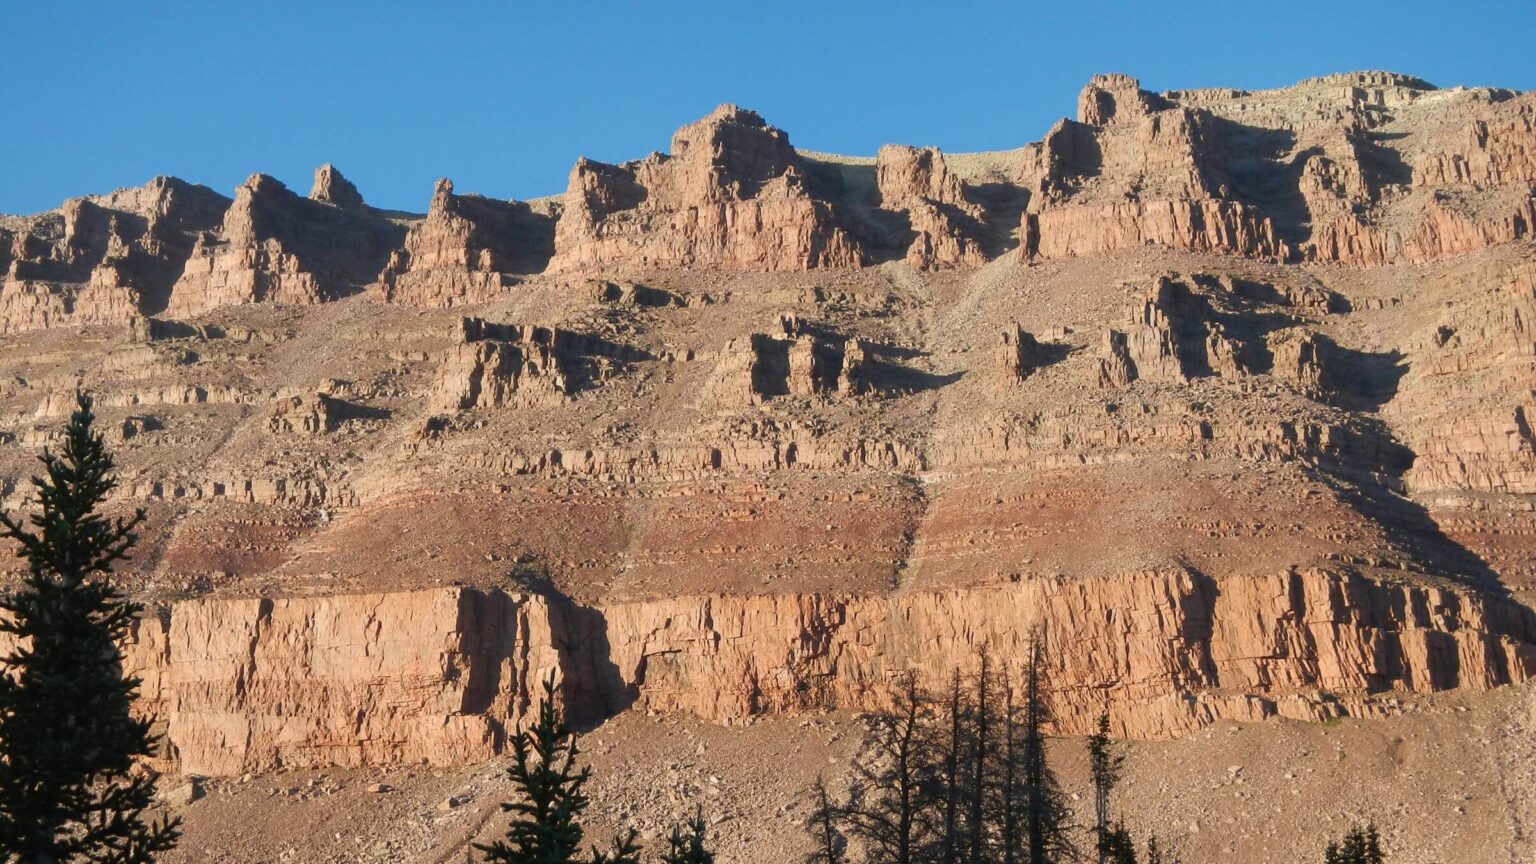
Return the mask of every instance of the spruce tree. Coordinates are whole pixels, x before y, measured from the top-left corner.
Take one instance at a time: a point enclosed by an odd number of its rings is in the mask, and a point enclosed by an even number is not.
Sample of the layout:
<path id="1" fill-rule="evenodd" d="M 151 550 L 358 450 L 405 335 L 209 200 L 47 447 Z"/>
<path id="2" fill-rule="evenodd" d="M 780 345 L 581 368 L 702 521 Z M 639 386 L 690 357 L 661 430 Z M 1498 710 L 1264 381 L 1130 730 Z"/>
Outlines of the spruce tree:
<path id="1" fill-rule="evenodd" d="M 1178 859 L 1176 858 L 1165 860 L 1164 855 L 1164 851 L 1158 842 L 1156 836 L 1154 835 L 1148 838 L 1146 846 L 1145 864 L 1178 864 Z"/>
<path id="2" fill-rule="evenodd" d="M 983 649 L 979 659 L 979 670 L 976 678 L 971 727 L 971 764 L 965 796 L 968 807 L 967 822 L 966 859 L 969 864 L 986 864 L 989 855 L 986 806 L 987 790 L 989 786 L 989 769 L 995 759 L 992 736 L 994 708 L 989 700 L 991 679 L 990 656 Z"/>
<path id="3" fill-rule="evenodd" d="M 953 673 L 947 701 L 946 724 L 948 733 L 942 738 L 940 772 L 935 784 L 939 792 L 942 805 L 941 825 L 930 852 L 931 859 L 943 864 L 961 864 L 964 845 L 963 823 L 965 791 L 968 785 L 970 731 L 968 706 L 965 702 L 961 676 L 958 668 Z"/>
<path id="4" fill-rule="evenodd" d="M 0 860 L 30 864 L 63 864 L 67 862 L 150 862 L 179 838 L 178 820 L 148 820 L 145 813 L 153 801 L 153 778 L 132 770 L 136 759 L 152 754 L 151 721 L 130 713 L 140 680 L 124 675 L 119 646 L 142 607 L 127 599 L 107 581 L 113 564 L 126 558 L 136 539 L 133 529 L 144 518 L 141 510 L 129 519 L 107 519 L 97 511 L 115 485 L 113 462 L 93 424 L 92 400 L 81 392 L 57 453 L 43 452 L 44 477 L 34 478 L 40 510 L 22 522 L 0 514 L 0 535 L 16 542 L 29 571 L 19 589 L 0 601 L 0 631 L 15 637 L 17 645 L 0 663 Z"/>
<path id="5" fill-rule="evenodd" d="M 1097 837 L 1100 860 L 1109 864 L 1137 864 L 1137 856 L 1134 842 L 1129 831 L 1120 822 L 1099 832 Z"/>
<path id="6" fill-rule="evenodd" d="M 840 827 L 845 811 L 834 803 L 822 777 L 818 776 L 813 788 L 813 802 L 815 806 L 807 818 L 806 827 L 812 836 L 815 846 L 805 859 L 806 864 L 842 864 L 845 860 L 845 841 Z"/>
<path id="7" fill-rule="evenodd" d="M 1129 843 L 1129 838 L 1113 836 L 1113 830 L 1110 826 L 1110 795 L 1118 781 L 1124 757 L 1112 752 L 1109 734 L 1109 716 L 1106 710 L 1100 716 L 1095 734 L 1090 737 L 1087 743 L 1091 776 L 1094 790 L 1095 822 L 1094 831 L 1098 864 L 1116 860 L 1114 854 L 1125 855 L 1120 848 Z"/>
<path id="8" fill-rule="evenodd" d="M 519 732 L 513 740 L 513 760 L 506 773 L 520 793 L 520 799 L 502 803 L 502 811 L 516 814 L 503 839 L 488 845 L 475 844 L 486 855 L 486 861 L 498 864 L 576 864 L 583 835 L 578 819 L 589 803 L 582 789 L 589 777 L 589 769 L 576 770 L 578 746 L 555 703 L 555 678 L 553 672 L 543 683 L 543 695 L 533 727 Z"/>
<path id="9" fill-rule="evenodd" d="M 1015 684 L 1011 674 L 1005 674 L 1002 681 L 1004 706 L 1001 718 L 1001 765 L 996 786 L 995 820 L 997 824 L 1001 864 L 1021 864 L 1022 852 L 1020 839 L 1022 826 L 1020 802 L 1022 798 L 1020 793 L 1022 773 L 1021 757 L 1023 752 L 1020 739 L 1021 726 Z"/>
<path id="10" fill-rule="evenodd" d="M 1051 864 L 1076 858 L 1076 852 L 1067 834 L 1068 809 L 1054 774 L 1047 762 L 1044 728 L 1050 716 L 1041 688 L 1042 656 L 1038 635 L 1031 641 L 1026 669 L 1021 751 L 1022 789 L 1023 795 L 1022 832 L 1029 864 Z"/>
<path id="11" fill-rule="evenodd" d="M 662 858 L 663 864 L 714 864 L 714 854 L 708 850 L 706 843 L 706 828 L 702 813 L 697 813 L 686 824 L 686 831 L 675 826 L 668 840 L 669 848 Z"/>
<path id="12" fill-rule="evenodd" d="M 905 675 L 900 682 L 894 710 L 877 714 L 873 718 L 871 747 L 854 762 L 853 799 L 845 810 L 850 832 L 863 841 L 869 864 L 913 864 L 923 859 L 921 855 L 934 830 L 933 806 L 943 803 L 942 792 L 934 788 L 940 773 L 934 762 L 936 754 L 933 740 L 935 715 L 931 702 L 918 688 L 912 675 Z"/>
<path id="13" fill-rule="evenodd" d="M 1330 843 L 1325 853 L 1325 864 L 1384 864 L 1384 854 L 1381 848 L 1379 834 L 1373 823 L 1361 828 L 1354 828 L 1347 833 L 1342 843 Z"/>

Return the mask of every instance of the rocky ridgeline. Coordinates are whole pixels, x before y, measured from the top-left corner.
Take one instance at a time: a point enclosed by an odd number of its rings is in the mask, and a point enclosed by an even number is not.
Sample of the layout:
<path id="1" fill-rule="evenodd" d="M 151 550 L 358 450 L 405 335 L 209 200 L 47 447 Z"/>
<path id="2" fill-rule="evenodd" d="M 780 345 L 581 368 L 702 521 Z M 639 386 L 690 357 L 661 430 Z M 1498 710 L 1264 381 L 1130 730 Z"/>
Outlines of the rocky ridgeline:
<path id="1" fill-rule="evenodd" d="M 425 218 L 376 212 L 334 167 L 322 166 L 307 199 L 260 173 L 243 183 L 232 202 L 211 191 L 166 177 L 107 196 L 72 200 L 50 214 L 0 219 L 0 331 L 15 332 L 69 324 L 119 323 L 140 315 L 195 316 L 228 304 L 325 302 L 371 287 L 381 300 L 427 307 L 488 301 L 512 292 L 521 274 L 602 269 L 641 272 L 683 268 L 767 272 L 856 267 L 897 259 L 923 270 L 978 267 L 1017 244 L 1026 260 L 1096 256 L 1149 246 L 1268 259 L 1367 265 L 1427 261 L 1532 237 L 1536 221 L 1532 185 L 1536 172 L 1536 97 L 1497 90 L 1441 91 L 1404 76 L 1364 73 L 1306 82 L 1277 91 L 1202 90 L 1152 94 L 1124 75 L 1096 76 L 1080 94 L 1078 113 L 1020 151 L 990 181 L 966 180 L 936 148 L 884 146 L 872 163 L 833 164 L 797 154 L 786 134 L 750 111 L 726 105 L 675 133 L 670 152 L 616 166 L 580 159 L 561 201 L 534 205 L 456 194 L 448 181 L 438 182 Z"/>
<path id="2" fill-rule="evenodd" d="M 670 155 L 654 154 L 643 160 L 614 166 L 581 159 L 572 171 L 556 233 L 553 269 L 711 267 L 772 272 L 827 267 L 855 267 L 864 262 L 864 252 L 838 223 L 831 203 L 811 193 L 806 172 L 784 132 L 766 124 L 756 113 L 724 105 L 673 135 Z"/>
<path id="3" fill-rule="evenodd" d="M 254 174 L 238 189 L 217 233 L 201 233 L 180 278 L 174 284 L 166 313 L 173 317 L 192 317 L 221 306 L 266 302 L 293 304 L 314 304 L 353 293 L 372 280 L 401 233 L 396 225 L 373 213 L 350 183 L 329 165 L 319 168 L 310 197 L 300 197 L 270 176 Z"/>
<path id="4" fill-rule="evenodd" d="M 1321 570 L 1211 581 L 1184 571 L 1130 573 L 1110 580 L 1040 580 L 998 587 L 870 597 L 824 595 L 706 596 L 584 607 L 542 597 L 461 589 L 315 598 L 191 600 L 140 622 L 127 652 L 130 670 L 143 677 L 142 702 L 166 720 L 169 755 L 185 773 L 223 776 L 279 768 L 463 762 L 497 755 L 528 712 L 540 679 L 556 671 L 568 705 L 578 717 L 604 716 L 622 708 L 689 712 L 728 724 L 769 713 L 880 707 L 901 671 L 916 670 L 926 685 L 941 687 L 953 670 L 971 671 L 981 647 L 1013 657 L 1036 631 L 1047 648 L 1047 686 L 1058 732 L 1085 735 L 1108 703 L 1115 735 L 1147 739 L 1180 735 L 1220 719 L 1310 719 L 1390 713 L 1394 703 L 1371 694 L 1487 688 L 1536 678 L 1536 623 L 1528 610 L 1507 601 L 1439 589 L 1407 587 Z"/>
<path id="5" fill-rule="evenodd" d="M 496 299 L 515 283 L 517 273 L 537 272 L 545 265 L 553 251 L 553 219 L 520 202 L 505 202 L 474 195 L 455 195 L 451 181 L 444 179 L 437 182 L 427 216 L 409 228 L 402 247 L 394 252 L 375 286 L 384 301 L 414 305 L 447 307 Z"/>

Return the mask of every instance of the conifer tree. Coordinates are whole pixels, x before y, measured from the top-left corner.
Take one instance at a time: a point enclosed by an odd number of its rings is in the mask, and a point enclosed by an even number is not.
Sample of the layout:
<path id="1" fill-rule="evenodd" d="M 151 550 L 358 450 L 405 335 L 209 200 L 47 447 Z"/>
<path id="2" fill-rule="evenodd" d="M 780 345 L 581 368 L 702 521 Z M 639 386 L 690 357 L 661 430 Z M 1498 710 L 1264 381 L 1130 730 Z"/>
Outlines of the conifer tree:
<path id="1" fill-rule="evenodd" d="M 1050 718 L 1041 688 L 1042 658 L 1040 639 L 1037 634 L 1031 641 L 1026 669 L 1022 736 L 1023 836 L 1029 864 L 1050 864 L 1075 858 L 1076 852 L 1067 834 L 1068 809 L 1054 774 L 1048 764 L 1045 744 L 1044 725 Z"/>
<path id="2" fill-rule="evenodd" d="M 939 791 L 942 807 L 940 827 L 929 855 L 940 864 L 961 864 L 964 844 L 963 824 L 963 807 L 969 767 L 969 750 L 968 707 L 965 702 L 961 676 L 958 669 L 953 672 L 945 716 L 947 731 L 940 746 L 941 763 L 935 785 Z"/>
<path id="3" fill-rule="evenodd" d="M 1109 864 L 1138 864 L 1135 845 L 1130 833 L 1123 824 L 1118 823 L 1101 831 L 1097 836 L 1100 860 Z"/>
<path id="4" fill-rule="evenodd" d="M 870 864 L 917 864 L 934 828 L 933 808 L 946 802 L 934 787 L 939 775 L 933 738 L 935 715 L 931 701 L 918 689 L 914 677 L 908 674 L 900 681 L 895 709 L 874 716 L 870 751 L 854 762 L 853 799 L 845 810 L 850 832 L 863 841 Z"/>
<path id="5" fill-rule="evenodd" d="M 520 793 L 520 799 L 502 803 L 502 811 L 516 814 L 504 838 L 488 845 L 475 844 L 493 864 L 576 864 L 583 835 L 578 819 L 589 803 L 583 789 L 591 771 L 576 768 L 578 746 L 555 703 L 555 677 L 553 673 L 543 682 L 543 695 L 533 727 L 519 732 L 513 740 L 513 760 L 506 773 Z"/>
<path id="6" fill-rule="evenodd" d="M 1157 840 L 1156 835 L 1148 837 L 1146 847 L 1145 864 L 1178 864 L 1177 858 L 1165 861 L 1164 856 L 1164 852 Z"/>
<path id="7" fill-rule="evenodd" d="M 113 462 L 93 424 L 92 400 L 81 392 L 57 453 L 43 452 L 44 477 L 34 479 L 41 510 L 22 522 L 0 514 L 0 535 L 16 542 L 29 570 L 20 588 L 0 601 L 0 631 L 15 637 L 18 646 L 0 660 L 0 860 L 41 864 L 90 861 L 140 864 L 173 847 L 180 834 L 177 820 L 148 820 L 145 813 L 153 801 L 153 778 L 133 770 L 134 760 L 152 754 L 151 721 L 130 714 L 140 680 L 124 675 L 119 644 L 141 610 L 107 582 L 113 563 L 125 559 L 136 540 L 133 530 L 143 517 L 142 510 L 129 519 L 109 520 L 97 511 L 114 485 Z"/>
<path id="8" fill-rule="evenodd" d="M 997 823 L 1001 864 L 1021 864 L 1023 852 L 1021 841 L 1022 822 L 1021 817 L 1022 743 L 1020 739 L 1021 726 L 1014 679 L 1006 673 L 1002 680 L 1004 706 L 1001 718 L 1001 765 L 996 790 L 995 819 Z"/>
<path id="9" fill-rule="evenodd" d="M 1112 742 L 1109 736 L 1109 716 L 1106 710 L 1100 716 L 1095 734 L 1088 739 L 1088 749 L 1090 772 L 1094 789 L 1095 822 L 1094 831 L 1098 864 L 1116 860 L 1112 854 L 1125 855 L 1121 848 L 1130 842 L 1128 836 L 1114 836 L 1114 830 L 1110 826 L 1110 795 L 1118 781 L 1124 757 L 1111 751 Z M 1134 850 L 1130 854 L 1134 858 Z"/>
<path id="10" fill-rule="evenodd" d="M 668 840 L 669 848 L 662 858 L 663 864 L 713 864 L 715 855 L 707 848 L 706 826 L 701 812 L 696 814 L 686 824 L 686 831 L 675 826 Z"/>
<path id="11" fill-rule="evenodd" d="M 811 834 L 815 845 L 812 852 L 807 855 L 805 864 L 842 864 L 845 860 L 845 841 L 840 828 L 845 812 L 834 803 L 822 777 L 818 776 L 813 788 L 813 802 L 815 806 L 807 818 L 806 827 Z"/>
<path id="12" fill-rule="evenodd" d="M 970 747 L 971 765 L 965 797 L 968 806 L 966 856 L 967 864 L 986 864 L 988 856 L 987 815 L 985 811 L 990 768 L 995 759 L 992 736 L 994 708 L 989 700 L 991 679 L 990 658 L 984 649 L 979 658 L 979 669 L 975 682 L 975 700 L 973 704 Z"/>
<path id="13" fill-rule="evenodd" d="M 1381 848 L 1379 834 L 1374 824 L 1369 824 L 1362 828 L 1358 827 L 1350 830 L 1341 843 L 1330 843 L 1325 853 L 1325 864 L 1384 864 L 1384 854 Z"/>

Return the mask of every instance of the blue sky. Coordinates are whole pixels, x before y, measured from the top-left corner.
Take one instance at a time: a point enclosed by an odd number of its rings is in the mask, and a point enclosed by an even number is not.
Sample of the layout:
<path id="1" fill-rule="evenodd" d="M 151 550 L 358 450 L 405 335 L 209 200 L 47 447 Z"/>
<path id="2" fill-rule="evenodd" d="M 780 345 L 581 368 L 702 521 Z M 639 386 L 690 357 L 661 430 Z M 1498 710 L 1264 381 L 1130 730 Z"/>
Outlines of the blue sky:
<path id="1" fill-rule="evenodd" d="M 1009 148 L 1038 138 L 1056 118 L 1073 113 L 1077 90 L 1095 72 L 1125 71 L 1155 90 L 1208 86 L 1271 87 L 1334 71 L 1387 67 L 1438 83 L 1536 89 L 1536 6 L 1529 0 L 1446 2 L 1219 2 L 1150 3 L 852 2 L 472 2 L 58 3 L 0 0 L 0 54 L 9 72 L 0 102 L 0 212 L 30 212 L 55 206 L 67 197 L 141 183 L 157 174 L 173 174 L 229 193 L 249 173 L 262 170 L 305 192 L 315 165 L 334 161 L 376 206 L 423 210 L 436 177 L 449 176 L 459 191 L 523 198 L 559 192 L 577 155 L 615 162 L 666 147 L 672 130 L 728 100 L 756 109 L 804 148 L 869 155 L 884 142 L 938 145 L 952 151 Z"/>

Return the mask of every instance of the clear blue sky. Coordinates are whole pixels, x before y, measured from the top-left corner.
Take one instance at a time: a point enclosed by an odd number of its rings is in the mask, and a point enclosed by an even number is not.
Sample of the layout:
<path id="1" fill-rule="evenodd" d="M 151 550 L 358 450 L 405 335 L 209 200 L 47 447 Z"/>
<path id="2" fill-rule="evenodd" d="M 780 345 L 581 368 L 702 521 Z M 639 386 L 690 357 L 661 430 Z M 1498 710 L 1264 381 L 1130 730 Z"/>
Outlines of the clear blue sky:
<path id="1" fill-rule="evenodd" d="M 654 0 L 511 2 L 59 2 L 0 0 L 0 54 L 8 73 L 0 97 L 0 212 L 30 212 L 55 206 L 67 197 L 141 183 L 157 174 L 173 174 L 226 192 L 255 170 L 271 174 L 304 192 L 315 165 L 334 161 L 376 206 L 423 210 L 435 177 L 451 176 L 458 190 L 521 199 L 560 191 L 577 155 L 615 162 L 665 148 L 672 130 L 728 100 L 756 109 L 804 148 L 869 155 L 883 142 L 931 144 L 955 151 L 1007 148 L 1038 139 L 1056 118 L 1073 113 L 1076 92 L 1093 72 L 1125 71 L 1155 90 L 1205 86 L 1270 87 L 1333 71 L 1387 67 L 1437 83 L 1536 88 L 1536 6 L 1529 0 L 1442 2 L 1056 2 L 807 2 Z"/>

